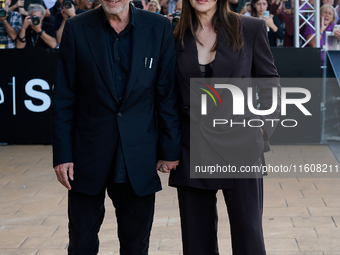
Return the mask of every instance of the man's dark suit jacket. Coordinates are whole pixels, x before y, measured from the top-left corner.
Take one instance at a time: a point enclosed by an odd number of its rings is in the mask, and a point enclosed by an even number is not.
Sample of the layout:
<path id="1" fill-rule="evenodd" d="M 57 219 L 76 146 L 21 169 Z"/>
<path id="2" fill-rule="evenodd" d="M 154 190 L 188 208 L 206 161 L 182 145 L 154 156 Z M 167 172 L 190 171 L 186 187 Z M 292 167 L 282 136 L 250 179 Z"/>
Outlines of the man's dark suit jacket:
<path id="1" fill-rule="evenodd" d="M 233 184 L 232 178 L 220 179 L 191 179 L 189 170 L 190 164 L 190 139 L 192 140 L 191 148 L 213 148 L 209 155 L 210 162 L 221 162 L 221 157 L 225 163 L 239 167 L 244 166 L 250 166 L 260 162 L 259 159 L 264 152 L 269 150 L 268 140 L 276 128 L 269 122 L 264 119 L 277 119 L 280 107 L 279 100 L 277 109 L 274 113 L 266 116 L 256 116 L 245 107 L 245 116 L 233 116 L 232 98 L 223 101 L 223 107 L 219 107 L 209 108 L 209 102 L 207 115 L 197 119 L 191 119 L 193 124 L 190 130 L 190 118 L 194 118 L 190 113 L 190 93 L 195 93 L 190 86 L 190 78 L 202 77 L 198 61 L 197 49 L 195 39 L 188 31 L 184 38 L 184 48 L 180 42 L 176 42 L 177 57 L 176 72 L 176 77 L 181 93 L 181 109 L 183 134 L 182 139 L 182 153 L 180 163 L 176 170 L 171 172 L 169 182 L 170 186 L 187 186 L 205 189 L 224 189 L 231 188 Z M 277 87 L 279 92 L 279 78 L 269 46 L 267 35 L 267 26 L 263 20 L 240 15 L 242 23 L 242 36 L 244 45 L 241 50 L 233 51 L 231 46 L 226 47 L 227 41 L 222 31 L 219 34 L 215 59 L 213 69 L 212 78 L 225 78 L 226 83 L 232 84 L 242 79 L 246 82 L 240 84 L 240 88 L 245 96 L 245 104 L 247 104 L 246 96 L 249 78 L 272 78 L 265 82 L 256 84 L 258 88 L 260 109 L 269 109 L 272 104 L 272 88 Z M 204 128 L 211 122 L 211 112 L 228 120 L 241 121 L 249 119 L 262 119 L 265 123 L 263 127 L 266 134 L 262 135 L 260 128 L 243 127 L 239 125 L 231 128 L 220 129 L 219 133 L 211 135 L 212 131 Z M 189 137 L 195 127 L 196 129 L 195 135 L 201 133 L 199 137 Z M 256 101 L 255 88 L 253 88 L 253 102 Z M 207 155 L 202 152 L 202 158 Z"/>
<path id="2" fill-rule="evenodd" d="M 74 162 L 74 181 L 71 182 L 72 190 L 86 194 L 94 195 L 100 191 L 105 184 L 116 149 L 119 135 L 121 140 L 123 153 L 126 163 L 128 177 L 136 194 L 145 195 L 153 193 L 161 189 L 161 185 L 155 167 L 158 159 L 173 161 L 180 158 L 180 142 L 179 117 L 176 109 L 177 99 L 174 86 L 174 73 L 176 57 L 173 35 L 169 20 L 157 14 L 141 10 L 135 8 L 135 26 L 132 33 L 132 58 L 128 83 L 125 89 L 125 94 L 120 104 L 111 70 L 104 30 L 103 8 L 101 8 L 78 15 L 68 20 L 65 25 L 57 63 L 56 80 L 54 91 L 53 124 L 53 166 L 69 162 Z"/>

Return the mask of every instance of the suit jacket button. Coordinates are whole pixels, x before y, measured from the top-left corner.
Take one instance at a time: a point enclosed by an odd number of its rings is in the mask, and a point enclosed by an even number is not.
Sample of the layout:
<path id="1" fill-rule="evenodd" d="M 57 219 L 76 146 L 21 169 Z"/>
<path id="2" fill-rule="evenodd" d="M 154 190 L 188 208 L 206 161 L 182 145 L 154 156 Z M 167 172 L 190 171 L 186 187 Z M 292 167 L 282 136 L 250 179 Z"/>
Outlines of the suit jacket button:
<path id="1" fill-rule="evenodd" d="M 122 117 L 122 113 L 119 112 L 117 115 L 118 117 Z"/>

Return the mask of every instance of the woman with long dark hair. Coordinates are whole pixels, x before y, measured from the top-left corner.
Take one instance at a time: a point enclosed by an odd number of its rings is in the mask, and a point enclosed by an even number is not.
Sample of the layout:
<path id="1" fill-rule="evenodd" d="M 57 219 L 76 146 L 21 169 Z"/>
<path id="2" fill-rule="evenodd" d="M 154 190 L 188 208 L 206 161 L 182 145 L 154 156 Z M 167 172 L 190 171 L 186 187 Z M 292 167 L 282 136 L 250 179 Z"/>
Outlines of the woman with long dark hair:
<path id="1" fill-rule="evenodd" d="M 267 26 L 269 43 L 271 47 L 276 47 L 277 45 L 277 39 L 283 40 L 284 36 L 283 30 L 278 17 L 275 15 L 271 14 L 268 16 L 264 15 L 265 10 L 266 12 L 267 10 L 269 15 L 269 9 L 270 5 L 268 0 L 251 0 L 251 15 L 254 17 L 259 18 L 265 20 Z"/>
<path id="2" fill-rule="evenodd" d="M 181 96 L 181 108 L 183 136 L 182 141 L 182 154 L 180 163 L 176 170 L 170 172 L 169 186 L 177 187 L 180 211 L 183 247 L 183 255 L 218 255 L 216 194 L 218 190 L 222 190 L 228 211 L 231 229 L 233 255 L 265 255 L 265 249 L 262 230 L 263 190 L 262 178 L 252 178 L 240 179 L 236 178 L 222 179 L 190 178 L 190 152 L 193 148 L 198 149 L 211 147 L 210 135 L 204 129 L 204 118 L 193 119 L 190 113 L 190 100 L 190 92 L 195 93 L 190 86 L 190 78 L 233 78 L 241 80 L 246 78 L 259 77 L 274 78 L 272 82 L 257 85 L 260 109 L 270 108 L 272 101 L 272 88 L 279 89 L 278 75 L 268 43 L 266 23 L 262 20 L 237 14 L 231 11 L 228 6 L 228 0 L 183 0 L 183 7 L 180 20 L 175 32 L 177 56 L 176 77 Z M 212 151 L 212 154 L 222 156 L 226 164 L 240 165 L 254 165 L 258 166 L 262 163 L 262 156 L 264 151 L 269 149 L 268 139 L 274 131 L 276 124 L 271 125 L 265 119 L 278 119 L 278 108 L 268 116 L 256 116 L 247 109 L 244 116 L 234 116 L 231 110 L 233 106 L 232 100 L 223 100 L 224 119 L 247 118 L 255 118 L 266 123 L 261 127 L 232 127 L 218 130 L 213 138 L 220 140 L 223 148 L 219 151 Z M 196 127 L 201 130 L 200 137 L 192 137 L 191 129 Z M 239 86 L 245 96 L 248 88 Z M 160 171 L 167 172 L 171 169 L 161 168 Z M 255 89 L 253 91 L 253 98 L 255 98 Z"/>

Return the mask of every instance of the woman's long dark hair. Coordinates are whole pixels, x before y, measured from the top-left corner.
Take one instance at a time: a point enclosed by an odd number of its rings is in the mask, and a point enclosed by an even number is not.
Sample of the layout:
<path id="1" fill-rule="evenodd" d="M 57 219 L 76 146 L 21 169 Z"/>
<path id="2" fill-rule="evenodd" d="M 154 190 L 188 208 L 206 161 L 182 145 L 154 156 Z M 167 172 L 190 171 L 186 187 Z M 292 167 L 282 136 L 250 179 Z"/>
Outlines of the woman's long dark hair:
<path id="1" fill-rule="evenodd" d="M 217 46 L 217 42 L 220 30 L 222 31 L 229 40 L 226 46 L 231 45 L 233 49 L 233 51 L 241 49 L 243 46 L 243 41 L 241 36 L 242 30 L 242 26 L 240 17 L 235 13 L 231 11 L 229 7 L 228 0 L 217 0 L 217 6 L 216 11 L 212 19 L 212 25 L 214 29 L 217 33 L 217 38 L 211 50 L 211 51 L 215 51 Z M 196 32 L 198 28 L 198 21 L 194 9 L 190 4 L 189 0 L 183 0 L 183 3 L 181 17 L 177 26 L 175 30 L 175 40 L 180 42 L 184 48 L 184 36 L 187 30 L 189 29 L 197 42 L 201 43 L 197 37 Z"/>

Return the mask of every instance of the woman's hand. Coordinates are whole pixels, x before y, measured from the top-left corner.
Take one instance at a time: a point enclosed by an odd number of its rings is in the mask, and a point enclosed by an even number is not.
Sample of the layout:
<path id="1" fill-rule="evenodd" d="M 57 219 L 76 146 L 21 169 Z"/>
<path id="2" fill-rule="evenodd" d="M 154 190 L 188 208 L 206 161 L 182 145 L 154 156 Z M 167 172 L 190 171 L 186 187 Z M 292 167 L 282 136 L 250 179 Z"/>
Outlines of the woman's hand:
<path id="1" fill-rule="evenodd" d="M 269 15 L 271 16 L 269 18 L 263 17 L 263 18 L 266 22 L 267 26 L 273 30 L 273 32 L 276 32 L 278 29 L 276 25 L 274 23 L 273 19 L 273 15 Z"/>
<path id="2" fill-rule="evenodd" d="M 322 15 L 321 17 L 320 32 L 323 34 L 326 30 L 327 29 L 327 25 L 325 25 L 325 19 Z"/>
<path id="3" fill-rule="evenodd" d="M 339 40 L 340 40 L 340 28 L 339 30 L 335 30 L 334 32 L 334 36 Z"/>

